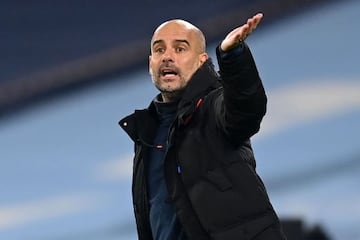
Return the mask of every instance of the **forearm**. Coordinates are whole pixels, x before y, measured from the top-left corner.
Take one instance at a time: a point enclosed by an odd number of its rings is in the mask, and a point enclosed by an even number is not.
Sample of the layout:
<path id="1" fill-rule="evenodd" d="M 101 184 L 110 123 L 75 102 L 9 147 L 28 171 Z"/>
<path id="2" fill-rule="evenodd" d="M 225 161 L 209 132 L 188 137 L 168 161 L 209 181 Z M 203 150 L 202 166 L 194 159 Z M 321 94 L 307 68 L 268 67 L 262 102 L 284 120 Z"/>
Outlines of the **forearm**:
<path id="1" fill-rule="evenodd" d="M 256 67 L 255 62 L 249 49 L 246 44 L 243 45 L 224 53 L 217 47 L 217 55 L 223 87 L 223 97 L 221 103 L 222 113 L 219 117 L 221 118 L 220 123 L 226 132 L 236 138 L 243 139 L 249 138 L 259 130 L 260 123 L 266 111 L 266 97 L 263 86 Z"/>

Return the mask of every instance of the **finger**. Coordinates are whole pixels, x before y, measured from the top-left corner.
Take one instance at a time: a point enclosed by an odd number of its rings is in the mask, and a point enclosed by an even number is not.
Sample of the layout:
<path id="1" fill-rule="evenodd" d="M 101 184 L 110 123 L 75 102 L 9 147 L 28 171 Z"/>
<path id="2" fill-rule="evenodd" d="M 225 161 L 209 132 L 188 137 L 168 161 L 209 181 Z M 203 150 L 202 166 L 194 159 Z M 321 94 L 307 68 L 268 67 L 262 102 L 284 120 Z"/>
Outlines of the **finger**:
<path id="1" fill-rule="evenodd" d="M 262 12 L 257 14 L 253 16 L 254 17 L 249 18 L 245 24 L 235 29 L 228 34 L 222 42 L 220 46 L 222 50 L 227 50 L 234 46 L 238 45 L 238 43 L 244 41 L 252 32 L 257 26 L 258 24 L 261 20 L 263 16 Z"/>
<path id="2" fill-rule="evenodd" d="M 259 13 L 260 14 L 257 14 L 251 18 L 249 20 L 256 24 L 258 24 L 263 17 L 263 14 Z"/>
<path id="3" fill-rule="evenodd" d="M 252 32 L 256 27 L 256 22 L 255 24 L 254 20 L 250 19 L 247 21 L 248 26 L 249 24 L 248 32 Z"/>
<path id="4" fill-rule="evenodd" d="M 257 27 L 257 26 L 261 20 L 262 18 L 262 14 L 258 14 L 253 17 L 249 19 L 248 19 L 247 23 L 249 26 L 249 28 L 246 34 L 247 35 L 251 34 Z"/>
<path id="5" fill-rule="evenodd" d="M 254 16 L 252 17 L 255 19 L 261 20 L 263 18 L 263 14 L 262 13 L 258 13 Z"/>
<path id="6" fill-rule="evenodd" d="M 240 41 L 242 41 L 246 39 L 256 28 L 263 16 L 261 13 L 256 15 L 251 18 L 248 19 L 246 24 L 243 25 L 243 30 L 238 39 Z M 249 26 L 246 28 L 244 28 L 244 26 Z"/>
<path id="7" fill-rule="evenodd" d="M 238 34 L 240 35 L 237 36 L 237 40 L 239 41 L 242 41 L 246 39 L 246 38 L 250 33 L 249 34 L 250 30 L 250 25 L 248 24 L 244 24 L 242 27 L 242 32 Z"/>
<path id="8" fill-rule="evenodd" d="M 259 23 L 262 17 L 262 15 L 258 15 L 260 14 L 256 15 L 253 17 L 249 19 L 248 19 L 247 23 L 249 24 L 250 28 L 251 29 L 255 29 Z"/>
<path id="9" fill-rule="evenodd" d="M 254 23 L 255 29 L 256 27 L 262 19 L 263 18 L 263 14 L 261 13 L 256 14 L 253 18 L 252 18 Z"/>

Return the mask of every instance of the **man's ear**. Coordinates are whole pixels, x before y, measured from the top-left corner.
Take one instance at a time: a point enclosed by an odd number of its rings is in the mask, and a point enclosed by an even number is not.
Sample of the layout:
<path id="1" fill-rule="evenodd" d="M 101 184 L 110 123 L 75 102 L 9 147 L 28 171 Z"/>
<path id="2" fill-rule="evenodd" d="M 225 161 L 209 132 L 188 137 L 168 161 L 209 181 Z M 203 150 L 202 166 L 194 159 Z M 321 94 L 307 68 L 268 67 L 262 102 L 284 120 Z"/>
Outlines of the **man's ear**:
<path id="1" fill-rule="evenodd" d="M 149 74 L 151 75 L 152 74 L 151 69 L 151 55 L 149 55 L 149 64 L 148 62 L 149 66 L 148 64 L 149 70 Z"/>
<path id="2" fill-rule="evenodd" d="M 199 58 L 201 65 L 206 62 L 209 57 L 207 53 L 203 53 L 201 54 L 200 54 Z"/>

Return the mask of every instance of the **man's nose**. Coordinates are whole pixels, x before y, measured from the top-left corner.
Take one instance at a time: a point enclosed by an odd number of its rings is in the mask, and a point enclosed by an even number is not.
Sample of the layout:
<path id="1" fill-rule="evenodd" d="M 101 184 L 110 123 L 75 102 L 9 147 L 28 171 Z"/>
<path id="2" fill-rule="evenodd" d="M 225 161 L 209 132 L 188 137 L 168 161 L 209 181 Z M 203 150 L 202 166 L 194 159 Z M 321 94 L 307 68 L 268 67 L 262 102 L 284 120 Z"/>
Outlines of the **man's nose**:
<path id="1" fill-rule="evenodd" d="M 170 50 L 166 50 L 163 55 L 162 61 L 165 62 L 172 62 L 174 61 L 173 54 Z"/>

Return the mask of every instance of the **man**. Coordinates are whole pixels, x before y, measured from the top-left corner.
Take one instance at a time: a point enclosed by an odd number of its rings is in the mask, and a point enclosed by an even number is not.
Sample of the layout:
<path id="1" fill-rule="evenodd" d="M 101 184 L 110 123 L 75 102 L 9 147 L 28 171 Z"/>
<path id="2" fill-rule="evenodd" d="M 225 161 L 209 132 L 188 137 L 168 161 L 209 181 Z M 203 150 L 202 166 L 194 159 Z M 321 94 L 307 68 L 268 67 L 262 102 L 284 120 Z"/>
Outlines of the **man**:
<path id="1" fill-rule="evenodd" d="M 147 109 L 134 111 L 135 113 L 122 119 L 119 123 L 135 143 L 135 153 L 133 169 L 133 202 L 139 239 L 144 240 L 192 239 L 199 240 L 205 239 L 226 240 L 252 239 L 263 240 L 285 239 L 282 233 L 278 218 L 271 205 L 264 186 L 255 171 L 255 161 L 249 138 L 257 132 L 266 110 L 266 96 L 252 56 L 244 40 L 257 26 L 264 15 L 260 13 L 248 19 L 247 23 L 235 29 L 227 35 L 216 50 L 220 71 L 220 76 L 215 72 L 214 67 L 206 52 L 205 39 L 201 31 L 190 23 L 182 20 L 172 20 L 164 23 L 155 30 L 151 42 L 151 55 L 149 59 L 149 71 L 155 86 L 160 92 Z"/>

